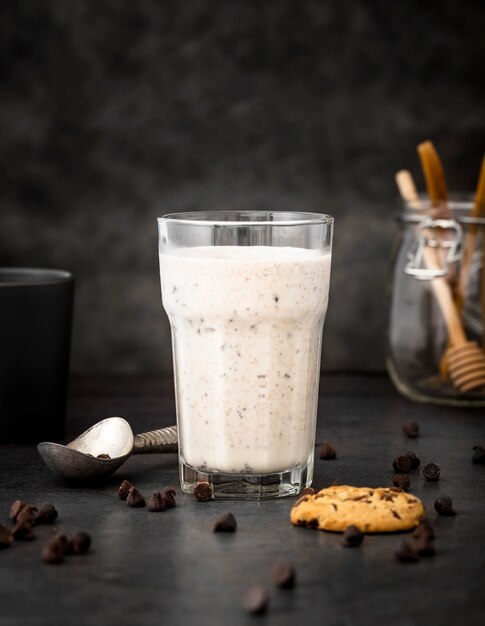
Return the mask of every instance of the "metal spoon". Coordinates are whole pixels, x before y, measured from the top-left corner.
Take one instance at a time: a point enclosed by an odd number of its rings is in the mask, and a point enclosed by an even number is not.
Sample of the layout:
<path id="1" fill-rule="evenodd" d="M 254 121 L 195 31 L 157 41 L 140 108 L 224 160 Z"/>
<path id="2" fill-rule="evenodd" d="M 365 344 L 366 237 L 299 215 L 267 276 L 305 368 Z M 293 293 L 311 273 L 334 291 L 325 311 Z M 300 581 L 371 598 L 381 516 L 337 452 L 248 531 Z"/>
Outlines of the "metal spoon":
<path id="1" fill-rule="evenodd" d="M 90 480 L 108 476 L 121 466 L 132 454 L 159 452 L 177 452 L 177 427 L 173 426 L 141 434 L 134 436 L 131 427 L 125 419 L 118 417 L 110 417 L 99 422 L 87 430 L 78 437 L 66 445 L 49 442 L 39 443 L 37 447 L 40 455 L 50 470 L 55 474 L 69 480 Z M 100 454 L 108 454 L 110 459 L 96 458 Z"/>

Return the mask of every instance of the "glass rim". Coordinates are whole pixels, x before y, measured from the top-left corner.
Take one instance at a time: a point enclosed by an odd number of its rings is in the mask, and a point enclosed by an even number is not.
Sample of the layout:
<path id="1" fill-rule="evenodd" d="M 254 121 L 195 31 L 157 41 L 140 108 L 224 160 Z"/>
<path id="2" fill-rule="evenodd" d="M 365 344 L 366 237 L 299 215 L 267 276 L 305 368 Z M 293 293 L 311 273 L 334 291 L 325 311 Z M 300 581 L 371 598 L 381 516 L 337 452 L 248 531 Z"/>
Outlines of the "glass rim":
<path id="1" fill-rule="evenodd" d="M 451 211 L 451 217 L 464 224 L 475 225 L 481 226 L 485 225 L 485 217 L 473 217 L 468 214 L 474 206 L 474 198 L 472 194 L 450 194 L 449 199 L 445 201 L 431 202 L 426 193 L 421 193 L 417 200 L 401 200 L 403 211 L 399 217 L 400 221 L 406 223 L 418 223 L 422 221 L 423 217 L 432 217 L 443 218 L 443 209 L 447 209 Z"/>
<path id="2" fill-rule="evenodd" d="M 0 267 L 0 287 L 32 287 L 59 283 L 68 282 L 73 280 L 73 274 L 66 270 L 46 268 L 18 267 Z M 13 280 L 8 280 L 9 275 L 15 278 Z"/>
<path id="3" fill-rule="evenodd" d="M 312 212 L 284 211 L 246 210 L 235 211 L 227 210 L 219 211 L 196 211 L 172 213 L 165 214 L 157 218 L 158 222 L 165 222 L 197 226 L 214 226 L 243 227 L 270 226 L 274 227 L 285 226 L 330 225 L 334 223 L 334 218 L 330 215 Z M 277 219 L 251 219 L 251 216 L 271 216 Z M 229 219 L 240 215 L 244 219 Z"/>

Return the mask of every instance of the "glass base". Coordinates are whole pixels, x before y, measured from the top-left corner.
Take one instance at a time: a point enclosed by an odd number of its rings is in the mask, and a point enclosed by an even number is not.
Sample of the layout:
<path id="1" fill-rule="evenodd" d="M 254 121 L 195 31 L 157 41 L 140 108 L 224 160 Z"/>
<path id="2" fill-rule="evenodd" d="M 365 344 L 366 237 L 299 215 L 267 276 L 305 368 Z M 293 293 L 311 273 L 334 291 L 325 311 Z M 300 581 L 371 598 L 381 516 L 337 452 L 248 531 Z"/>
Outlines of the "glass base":
<path id="1" fill-rule="evenodd" d="M 197 483 L 202 481 L 211 484 L 214 499 L 260 500 L 299 495 L 300 491 L 311 484 L 313 472 L 313 468 L 297 466 L 284 472 L 267 474 L 245 474 L 227 473 L 206 471 L 195 468 L 187 464 L 180 457 L 180 478 L 182 491 L 189 494 L 193 493 L 194 488 Z"/>

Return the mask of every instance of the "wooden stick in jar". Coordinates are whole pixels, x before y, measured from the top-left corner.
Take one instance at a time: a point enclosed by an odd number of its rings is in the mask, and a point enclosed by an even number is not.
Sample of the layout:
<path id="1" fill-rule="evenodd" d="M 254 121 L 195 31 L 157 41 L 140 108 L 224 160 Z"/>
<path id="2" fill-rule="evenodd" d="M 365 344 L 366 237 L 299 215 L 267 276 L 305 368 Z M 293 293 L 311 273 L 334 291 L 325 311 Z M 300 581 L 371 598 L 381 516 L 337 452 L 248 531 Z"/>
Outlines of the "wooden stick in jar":
<path id="1" fill-rule="evenodd" d="M 462 326 L 461 321 L 455 306 L 450 288 L 446 280 L 439 277 L 431 280 L 431 286 L 434 292 L 446 325 L 451 345 L 461 345 L 466 342 L 466 337 Z M 420 201 L 419 196 L 414 181 L 410 172 L 406 170 L 401 170 L 395 175 L 396 183 L 403 199 L 410 203 L 416 203 Z M 424 251 L 424 258 L 426 266 L 431 269 L 439 269 L 439 263 L 437 262 L 435 250 L 425 246 Z"/>
<path id="2" fill-rule="evenodd" d="M 471 224 L 468 230 L 465 241 L 458 287 L 458 299 L 461 309 L 465 298 L 468 286 L 469 276 L 473 255 L 475 250 L 478 231 L 477 224 Z M 478 183 L 471 215 L 472 218 L 476 218 L 485 217 L 485 156 L 483 157 Z M 482 324 L 485 325 L 485 295 L 484 291 L 485 283 L 485 227 L 482 227 L 484 249 L 482 255 L 482 284 L 481 288 L 482 300 Z M 485 329 L 483 334 L 484 348 L 485 346 Z"/>

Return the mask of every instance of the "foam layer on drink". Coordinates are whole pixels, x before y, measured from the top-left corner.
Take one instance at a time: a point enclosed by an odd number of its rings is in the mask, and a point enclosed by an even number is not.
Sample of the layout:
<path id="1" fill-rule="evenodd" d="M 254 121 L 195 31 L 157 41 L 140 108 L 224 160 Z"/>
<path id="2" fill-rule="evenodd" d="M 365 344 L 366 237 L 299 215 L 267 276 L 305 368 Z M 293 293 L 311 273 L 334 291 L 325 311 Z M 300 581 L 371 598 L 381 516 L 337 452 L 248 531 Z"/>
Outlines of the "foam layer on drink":
<path id="1" fill-rule="evenodd" d="M 180 452 L 186 464 L 203 471 L 234 473 L 277 473 L 308 464 L 313 454 L 322 328 L 327 307 L 330 272 L 330 255 L 316 250 L 282 247 L 252 246 L 215 246 L 176 249 L 160 256 L 162 297 L 172 328 Z"/>

